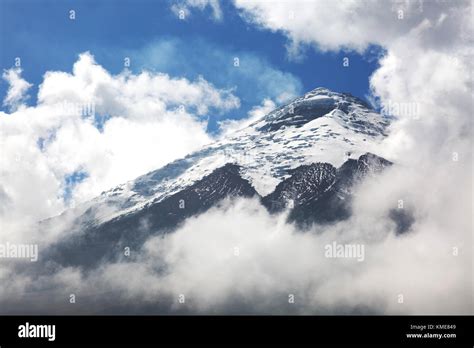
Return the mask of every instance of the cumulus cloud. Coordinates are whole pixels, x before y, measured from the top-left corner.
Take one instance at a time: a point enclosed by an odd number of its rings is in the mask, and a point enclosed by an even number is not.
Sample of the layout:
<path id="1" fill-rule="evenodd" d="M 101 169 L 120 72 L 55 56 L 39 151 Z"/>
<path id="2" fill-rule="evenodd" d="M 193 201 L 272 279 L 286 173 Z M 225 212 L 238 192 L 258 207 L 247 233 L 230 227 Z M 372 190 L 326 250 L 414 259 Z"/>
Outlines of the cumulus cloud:
<path id="1" fill-rule="evenodd" d="M 85 53 L 80 55 L 71 72 L 47 71 L 39 88 L 37 105 L 21 108 L 9 114 L 5 113 L 0 114 L 1 178 L 0 210 L 3 227 L 10 221 L 34 221 L 57 214 L 67 207 L 92 198 L 105 190 L 157 168 L 198 148 L 212 140 L 206 132 L 207 123 L 201 118 L 211 112 L 217 113 L 239 107 L 241 101 L 229 91 L 218 89 L 201 77 L 193 81 L 182 78 L 173 78 L 166 74 L 143 72 L 136 74 L 126 71 L 113 76 L 96 62 L 91 54 Z M 69 202 L 65 196 L 66 190 L 70 191 Z"/>
<path id="2" fill-rule="evenodd" d="M 426 21 L 437 23 L 443 26 L 443 30 L 439 30 L 439 39 L 448 43 L 457 29 L 456 21 L 444 20 L 451 16 L 458 17 L 469 5 L 469 1 L 461 1 L 454 3 L 448 3 L 440 1 L 425 2 L 421 0 L 383 2 L 372 0 L 362 2 L 345 0 L 341 1 L 336 1 L 321 0 L 309 2 L 304 0 L 288 2 L 284 1 L 235 0 L 235 5 L 241 12 L 242 17 L 252 23 L 269 30 L 282 32 L 290 38 L 292 48 L 299 44 L 313 44 L 322 50 L 332 50 L 349 49 L 362 52 L 371 44 L 389 44 L 410 33 L 414 29 Z"/>
<path id="3" fill-rule="evenodd" d="M 6 95 L 3 101 L 3 105 L 7 107 L 12 111 L 14 111 L 20 107 L 29 97 L 25 94 L 32 85 L 21 77 L 22 68 L 10 68 L 12 69 L 5 70 L 2 76 L 5 81 L 9 84 L 9 87 Z"/>

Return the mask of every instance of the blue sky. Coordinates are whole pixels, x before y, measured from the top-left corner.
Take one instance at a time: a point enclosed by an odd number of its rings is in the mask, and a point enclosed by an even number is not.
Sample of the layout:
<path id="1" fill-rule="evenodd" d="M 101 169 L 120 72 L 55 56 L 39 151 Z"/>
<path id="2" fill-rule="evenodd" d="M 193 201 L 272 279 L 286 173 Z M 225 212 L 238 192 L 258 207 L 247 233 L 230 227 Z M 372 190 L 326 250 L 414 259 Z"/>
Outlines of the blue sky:
<path id="1" fill-rule="evenodd" d="M 35 95 L 44 73 L 49 70 L 70 71 L 80 52 L 89 51 L 95 56 L 96 61 L 112 73 L 119 73 L 123 68 L 123 57 L 131 57 L 131 71 L 138 72 L 145 69 L 167 73 L 175 77 L 186 77 L 194 81 L 200 74 L 217 87 L 233 89 L 241 101 L 241 108 L 222 115 L 212 115 L 209 130 L 215 130 L 217 121 L 224 118 L 239 118 L 245 116 L 252 107 L 261 103 L 264 98 L 276 99 L 284 91 L 298 95 L 320 86 L 343 92 L 349 92 L 364 99 L 369 92 L 368 78 L 377 67 L 377 56 L 381 51 L 375 47 L 363 55 L 351 52 L 324 53 L 311 48 L 304 49 L 304 56 L 296 61 L 289 59 L 286 50 L 287 39 L 281 34 L 259 29 L 246 23 L 229 1 L 222 3 L 223 21 L 212 20 L 210 10 L 195 11 L 183 22 L 170 10 L 172 3 L 163 1 L 139 0 L 66 1 L 2 0 L 1 5 L 1 37 L 0 64 L 2 70 L 12 68 L 15 57 L 21 57 L 24 78 L 34 84 L 29 103 L 35 103 Z M 0 85 L 0 92 L 3 100 L 8 86 L 3 80 Z M 233 57 L 239 57 L 241 66 L 237 70 L 233 65 Z M 342 62 L 344 57 L 350 58 L 350 67 L 343 67 Z M 68 19 L 71 8 L 76 11 L 75 21 Z"/>

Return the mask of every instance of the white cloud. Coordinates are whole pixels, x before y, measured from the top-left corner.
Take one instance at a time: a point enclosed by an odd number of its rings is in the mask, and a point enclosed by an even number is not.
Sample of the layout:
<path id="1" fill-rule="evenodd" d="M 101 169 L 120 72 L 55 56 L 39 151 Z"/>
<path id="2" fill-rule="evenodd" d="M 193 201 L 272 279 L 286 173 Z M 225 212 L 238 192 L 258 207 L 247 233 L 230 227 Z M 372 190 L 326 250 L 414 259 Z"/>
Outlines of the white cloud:
<path id="1" fill-rule="evenodd" d="M 466 313 L 470 310 L 466 305 L 470 299 L 469 280 L 466 275 L 469 270 L 468 255 L 452 257 L 451 246 L 463 233 L 446 234 L 442 225 L 420 225 L 417 233 L 398 238 L 394 236 L 394 225 L 372 211 L 361 212 L 351 220 L 331 226 L 319 227 L 309 233 L 302 233 L 293 226 L 285 223 L 285 215 L 271 217 L 257 201 L 240 200 L 233 204 L 226 204 L 186 223 L 179 231 L 164 238 L 151 238 L 145 246 L 148 253 L 144 260 L 155 260 L 155 266 L 162 262 L 168 269 L 167 274 L 159 280 L 163 290 L 174 294 L 185 293 L 190 299 L 189 308 L 204 312 L 229 309 L 236 298 L 243 297 L 247 305 L 240 309 L 266 312 L 293 311 L 304 313 L 332 313 L 339 308 L 347 314 L 359 307 L 381 313 Z M 323 248 L 334 241 L 341 243 L 361 243 L 365 245 L 366 254 L 363 263 L 353 259 L 327 259 Z M 288 306 L 288 294 L 295 294 L 297 307 Z M 406 299 L 404 307 L 397 302 L 397 296 L 401 291 Z M 392 207 L 386 204 L 385 212 Z M 229 225 L 228 221 L 240 221 Z M 364 202 L 355 202 L 359 207 Z"/>
<path id="2" fill-rule="evenodd" d="M 101 113 L 128 113 L 131 117 L 150 118 L 161 117 L 152 112 L 164 112 L 168 108 L 181 106 L 194 108 L 199 115 L 206 114 L 212 108 L 226 110 L 238 107 L 240 103 L 237 97 L 233 96 L 231 92 L 217 89 L 201 77 L 193 82 L 183 78 L 172 78 L 166 74 L 145 72 L 135 75 L 127 71 L 117 76 L 110 75 L 106 70 L 96 63 L 90 54 L 86 53 L 81 55 L 78 61 L 74 65 L 73 74 L 62 72 L 49 72 L 45 74 L 45 80 L 41 85 L 38 94 L 38 102 L 44 104 L 62 103 L 66 100 L 72 103 L 85 103 L 92 102 L 96 104 L 96 112 Z"/>
<path id="3" fill-rule="evenodd" d="M 426 21 L 436 23 L 444 28 L 438 30 L 437 34 L 439 38 L 447 43 L 453 39 L 456 28 L 455 22 L 444 20 L 450 17 L 459 17 L 464 11 L 468 16 L 466 9 L 469 5 L 469 1 L 447 2 L 439 1 L 425 2 L 421 0 L 383 2 L 374 0 L 362 1 L 344 0 L 340 1 L 320 0 L 311 1 L 299 0 L 290 2 L 282 1 L 235 0 L 235 6 L 241 11 L 241 15 L 250 22 L 269 30 L 283 32 L 291 41 L 292 45 L 307 44 L 315 44 L 319 49 L 326 50 L 352 49 L 362 52 L 371 44 L 388 44 L 411 33 L 413 29 Z"/>
<path id="4" fill-rule="evenodd" d="M 220 4 L 218 0 L 185 0 L 181 1 L 178 1 L 171 6 L 171 10 L 179 17 L 180 15 L 184 15 L 184 20 L 190 15 L 191 11 L 190 9 L 195 8 L 199 10 L 203 10 L 209 7 L 212 12 L 212 18 L 216 21 L 222 21 L 223 17 L 222 8 L 221 10 Z"/>
<path id="5" fill-rule="evenodd" d="M 32 85 L 25 80 L 21 77 L 22 68 L 10 68 L 12 69 L 5 70 L 2 76 L 5 81 L 9 84 L 9 88 L 5 97 L 3 101 L 3 105 L 10 108 L 10 110 L 14 111 L 20 107 L 24 103 L 28 97 L 26 93 Z"/>
<path id="6" fill-rule="evenodd" d="M 184 310 L 197 314 L 235 313 L 310 314 L 346 313 L 409 314 L 468 314 L 471 309 L 467 305 L 472 295 L 469 276 L 470 268 L 469 257 L 458 243 L 462 234 L 459 229 L 446 234 L 443 213 L 430 222 L 420 222 L 416 232 L 402 237 L 394 237 L 394 225 L 382 216 L 391 208 L 389 203 L 375 206 L 368 203 L 369 195 L 386 198 L 377 185 L 365 187 L 358 191 L 366 194 L 355 202 L 359 213 L 348 221 L 325 227 L 318 226 L 304 234 L 294 226 L 286 223 L 286 212 L 272 217 L 257 200 L 245 199 L 223 202 L 221 206 L 189 220 L 174 233 L 149 238 L 142 250 L 132 251 L 138 257 L 129 262 L 107 263 L 88 273 L 72 268 L 63 268 L 39 277 L 28 275 L 14 276 L 0 291 L 0 302 L 4 311 L 48 312 L 52 308 L 61 313 L 95 313 L 103 311 L 146 311 L 157 314 Z M 341 244 L 363 244 L 365 252 L 364 259 L 361 263 L 354 258 L 325 258 L 325 246 L 334 242 Z M 75 293 L 81 302 L 80 308 L 62 305 L 64 293 Z M 49 289 L 41 305 L 34 303 L 44 285 Z M 452 245 L 460 246 L 460 256 L 454 257 L 452 253 Z M 0 280 L 12 277 L 6 269 L 0 276 Z M 177 298 L 181 294 L 185 296 L 186 304 L 178 304 Z M 295 304 L 288 304 L 289 294 L 294 294 Z M 397 303 L 399 294 L 404 295 L 404 304 Z M 23 297 L 33 292 L 35 296 Z"/>
<path id="7" fill-rule="evenodd" d="M 81 171 L 87 174 L 84 180 L 72 188 L 71 204 L 92 198 L 107 189 L 157 168 L 198 148 L 211 141 L 206 131 L 206 122 L 200 118 L 212 111 L 220 112 L 240 107 L 239 99 L 230 92 L 218 89 L 202 78 L 192 81 L 181 78 L 173 78 L 165 74 L 145 72 L 136 75 L 126 71 L 118 75 L 112 75 L 95 62 L 91 54 L 83 53 L 74 65 L 72 73 L 51 70 L 45 74 L 43 83 L 39 86 L 37 106 L 24 107 L 10 114 L 0 114 L 1 184 L 0 208 L 2 224 L 12 221 L 35 220 L 58 214 L 68 205 L 63 196 L 66 176 Z"/>

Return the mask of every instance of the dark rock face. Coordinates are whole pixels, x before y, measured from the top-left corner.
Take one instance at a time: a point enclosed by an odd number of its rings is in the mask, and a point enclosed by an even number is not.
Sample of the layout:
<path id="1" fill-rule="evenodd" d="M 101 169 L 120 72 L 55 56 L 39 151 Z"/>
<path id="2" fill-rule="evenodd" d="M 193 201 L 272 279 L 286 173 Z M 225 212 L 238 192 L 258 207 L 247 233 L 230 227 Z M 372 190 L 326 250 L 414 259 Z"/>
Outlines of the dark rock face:
<path id="1" fill-rule="evenodd" d="M 373 154 L 367 153 L 357 160 L 349 159 L 338 170 L 328 163 L 319 163 L 308 166 L 301 166 L 293 170 L 292 176 L 279 184 L 273 193 L 263 198 L 263 204 L 272 212 L 281 210 L 289 205 L 291 209 L 289 220 L 296 223 L 301 227 L 306 227 L 313 223 L 331 223 L 349 218 L 351 214 L 352 189 L 354 185 L 368 175 L 376 174 L 393 163 Z"/>
<path id="2" fill-rule="evenodd" d="M 299 127 L 315 119 L 326 115 L 337 107 L 336 103 L 333 99 L 327 98 L 328 99 L 316 100 L 303 100 L 294 105 L 286 106 L 275 111 L 278 116 L 276 119 L 269 122 L 259 129 L 260 131 L 271 132 L 279 129 L 283 126 L 294 126 Z"/>
<path id="3" fill-rule="evenodd" d="M 290 171 L 291 175 L 289 178 L 279 183 L 273 192 L 262 199 L 262 203 L 267 207 L 270 212 L 278 212 L 288 207 L 291 208 L 305 204 L 320 197 L 334 184 L 336 177 L 336 169 L 331 164 L 325 163 L 316 163 L 309 165 L 304 165 Z"/>

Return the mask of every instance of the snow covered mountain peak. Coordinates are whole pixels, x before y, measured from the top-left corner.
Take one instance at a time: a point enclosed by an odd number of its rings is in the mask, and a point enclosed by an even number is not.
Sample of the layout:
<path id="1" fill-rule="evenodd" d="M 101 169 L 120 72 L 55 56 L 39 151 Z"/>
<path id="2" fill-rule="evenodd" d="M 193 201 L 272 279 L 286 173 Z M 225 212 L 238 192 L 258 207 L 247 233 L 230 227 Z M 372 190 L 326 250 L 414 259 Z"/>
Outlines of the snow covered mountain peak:
<path id="1" fill-rule="evenodd" d="M 362 100 L 347 93 L 337 93 L 325 88 L 319 87 L 307 93 L 303 96 L 295 99 L 289 103 L 276 109 L 254 124 L 260 131 L 274 131 L 284 127 L 299 127 L 323 116 L 328 116 L 349 127 L 354 131 L 364 133 L 370 135 L 383 134 L 387 124 L 385 119 L 381 118 L 367 103 Z"/>
<path id="2" fill-rule="evenodd" d="M 337 168 L 350 158 L 356 158 L 368 152 L 377 153 L 377 144 L 384 138 L 388 120 L 376 112 L 362 100 L 346 93 L 337 93 L 325 88 L 317 88 L 276 109 L 248 126 L 210 144 L 199 150 L 140 177 L 106 192 L 82 207 L 94 210 L 94 206 L 106 206 L 113 209 L 103 209 L 95 211 L 95 219 L 100 222 L 107 221 L 121 215 L 130 213 L 161 201 L 184 189 L 228 163 L 239 165 L 241 177 L 248 181 L 261 197 L 273 192 L 278 184 L 290 176 L 291 170 L 300 166 L 316 163 L 328 163 Z"/>

